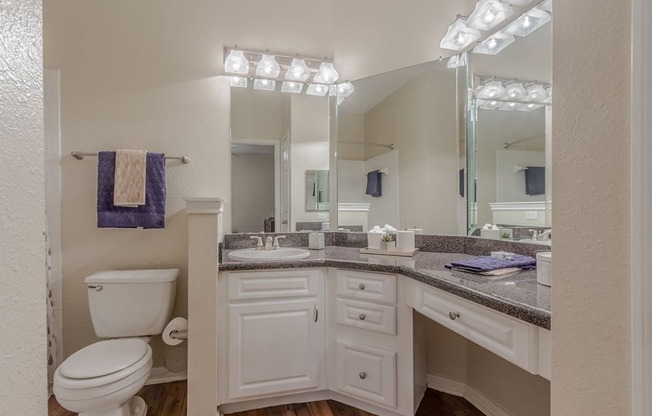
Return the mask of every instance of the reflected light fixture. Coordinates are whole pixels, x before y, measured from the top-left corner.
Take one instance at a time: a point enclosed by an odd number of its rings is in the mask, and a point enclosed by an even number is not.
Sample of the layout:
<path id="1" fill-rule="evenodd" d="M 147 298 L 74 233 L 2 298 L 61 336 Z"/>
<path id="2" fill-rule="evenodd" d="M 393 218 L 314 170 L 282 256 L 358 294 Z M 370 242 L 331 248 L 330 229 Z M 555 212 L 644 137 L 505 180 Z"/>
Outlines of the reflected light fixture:
<path id="1" fill-rule="evenodd" d="M 506 3 L 517 6 L 525 6 L 533 2 L 535 0 L 502 0 Z"/>
<path id="2" fill-rule="evenodd" d="M 525 88 L 522 83 L 518 82 L 512 82 L 506 86 L 506 91 L 507 99 L 511 100 L 522 101 L 528 99 L 528 92 Z"/>
<path id="3" fill-rule="evenodd" d="M 318 84 L 313 83 L 308 86 L 306 93 L 307 95 L 320 96 L 324 96 L 328 93 L 329 89 L 328 85 Z"/>
<path id="4" fill-rule="evenodd" d="M 287 93 L 292 93 L 297 94 L 302 92 L 303 87 L 303 83 L 299 82 L 285 81 L 282 84 L 281 91 Z"/>
<path id="5" fill-rule="evenodd" d="M 477 94 L 478 98 L 485 99 L 501 99 L 505 97 L 506 92 L 505 88 L 500 81 L 489 81 L 485 83 L 485 84 Z"/>
<path id="6" fill-rule="evenodd" d="M 467 21 L 467 26 L 471 28 L 487 31 L 492 29 L 512 15 L 513 11 L 511 6 L 496 0 L 480 0 L 476 5 L 474 10 L 469 17 Z"/>
<path id="7" fill-rule="evenodd" d="M 477 101 L 478 108 L 482 109 L 491 110 L 497 109 L 500 105 L 501 103 L 497 101 L 493 100 L 489 100 L 479 99 Z"/>
<path id="8" fill-rule="evenodd" d="M 277 78 L 280 73 L 280 67 L 275 58 L 271 55 L 263 54 L 262 58 L 258 63 L 256 69 L 255 76 L 270 78 Z"/>
<path id="9" fill-rule="evenodd" d="M 440 42 L 440 48 L 458 51 L 462 50 L 480 38 L 481 34 L 479 30 L 468 27 L 464 18 L 458 17 L 449 27 L 447 32 Z"/>
<path id="10" fill-rule="evenodd" d="M 467 53 L 463 53 L 461 54 L 454 55 L 450 57 L 447 63 L 447 68 L 452 69 L 458 68 L 461 67 L 466 66 L 467 62 Z"/>
<path id="11" fill-rule="evenodd" d="M 524 111 L 526 112 L 533 111 L 542 107 L 544 106 L 542 104 L 528 103 L 526 104 L 519 104 L 516 109 L 518 111 Z"/>
<path id="12" fill-rule="evenodd" d="M 248 85 L 248 81 L 247 77 L 235 76 L 231 76 L 230 79 L 230 86 L 233 87 L 246 88 Z"/>
<path id="13" fill-rule="evenodd" d="M 244 52 L 240 50 L 231 49 L 229 53 L 225 59 L 225 72 L 229 73 L 247 75 L 249 71 L 249 63 L 248 59 L 244 56 Z"/>
<path id="14" fill-rule="evenodd" d="M 255 79 L 254 82 L 254 89 L 268 91 L 273 91 L 275 90 L 276 82 L 275 80 L 263 79 Z"/>
<path id="15" fill-rule="evenodd" d="M 542 85 L 538 84 L 534 84 L 527 87 L 527 91 L 530 99 L 533 101 L 542 102 L 548 98 L 548 93 Z"/>
<path id="16" fill-rule="evenodd" d="M 295 81 L 304 82 L 309 78 L 311 73 L 304 59 L 295 58 L 292 61 L 290 66 L 285 75 L 285 79 L 289 81 Z"/>
<path id="17" fill-rule="evenodd" d="M 520 104 L 515 102 L 503 102 L 498 108 L 498 110 L 507 111 L 513 111 L 517 109 Z"/>
<path id="18" fill-rule="evenodd" d="M 338 73 L 335 69 L 333 63 L 329 62 L 323 62 L 320 66 L 316 75 L 313 80 L 316 83 L 326 84 L 329 85 L 335 83 L 339 77 Z"/>
<path id="19" fill-rule="evenodd" d="M 530 34 L 551 20 L 550 14 L 542 9 L 534 8 L 520 16 L 520 17 L 503 29 L 503 32 L 514 35 L 523 37 Z"/>
<path id="20" fill-rule="evenodd" d="M 349 97 L 355 90 L 354 86 L 353 85 L 350 81 L 347 81 L 337 86 L 338 96 L 341 96 L 345 98 Z"/>
<path id="21" fill-rule="evenodd" d="M 485 40 L 474 48 L 472 52 L 477 53 L 491 55 L 495 55 L 504 49 L 512 43 L 513 43 L 515 39 L 513 35 L 507 34 L 501 32 L 497 32 Z"/>

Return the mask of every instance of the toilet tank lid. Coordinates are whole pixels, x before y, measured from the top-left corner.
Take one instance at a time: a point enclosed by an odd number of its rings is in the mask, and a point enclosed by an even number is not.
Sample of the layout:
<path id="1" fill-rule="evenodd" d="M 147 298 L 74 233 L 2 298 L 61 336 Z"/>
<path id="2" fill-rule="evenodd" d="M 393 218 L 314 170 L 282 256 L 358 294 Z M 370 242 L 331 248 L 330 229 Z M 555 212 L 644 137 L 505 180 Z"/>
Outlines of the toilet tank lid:
<path id="1" fill-rule="evenodd" d="M 175 281 L 179 274 L 179 269 L 149 269 L 145 270 L 116 270 L 102 271 L 86 277 L 85 281 L 87 284 L 92 283 L 125 283 L 129 282 L 148 283 L 155 283 Z"/>

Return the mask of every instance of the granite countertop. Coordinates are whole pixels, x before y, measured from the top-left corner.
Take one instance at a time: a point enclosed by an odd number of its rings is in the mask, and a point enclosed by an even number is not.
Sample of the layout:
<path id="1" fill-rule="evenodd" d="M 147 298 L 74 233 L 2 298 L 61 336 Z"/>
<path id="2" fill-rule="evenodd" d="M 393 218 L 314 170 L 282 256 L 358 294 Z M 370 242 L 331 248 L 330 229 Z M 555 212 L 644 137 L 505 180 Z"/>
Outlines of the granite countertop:
<path id="1" fill-rule="evenodd" d="M 323 250 L 311 251 L 310 257 L 302 260 L 257 262 L 243 262 L 230 260 L 228 256 L 229 250 L 223 251 L 223 261 L 219 266 L 219 271 L 257 270 L 308 267 L 332 267 L 377 272 L 400 274 L 455 295 L 546 329 L 551 329 L 550 288 L 536 283 L 536 270 L 519 271 L 499 278 L 448 270 L 443 266 L 453 261 L 473 257 L 467 254 L 454 253 L 420 252 L 413 257 L 404 257 L 360 254 L 359 248 L 328 246 Z"/>

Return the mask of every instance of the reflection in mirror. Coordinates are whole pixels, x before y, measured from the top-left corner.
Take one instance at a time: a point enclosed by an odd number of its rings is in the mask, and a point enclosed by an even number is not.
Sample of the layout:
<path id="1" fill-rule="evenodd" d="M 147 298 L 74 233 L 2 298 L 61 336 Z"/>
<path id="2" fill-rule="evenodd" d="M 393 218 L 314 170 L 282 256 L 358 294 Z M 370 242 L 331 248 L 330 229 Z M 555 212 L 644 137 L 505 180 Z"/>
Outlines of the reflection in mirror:
<path id="1" fill-rule="evenodd" d="M 446 62 L 432 62 L 358 80 L 353 82 L 355 93 L 346 98 L 338 107 L 337 123 L 338 226 L 361 226 L 365 231 L 375 226 L 389 224 L 398 229 L 417 228 L 428 234 L 466 234 L 465 201 L 459 192 L 459 170 L 464 166 L 463 151 L 459 146 L 458 111 L 456 69 L 446 69 Z"/>
<path id="2" fill-rule="evenodd" d="M 324 182 L 326 199 L 316 202 L 315 209 L 307 209 L 308 194 L 306 184 L 306 171 L 329 171 L 329 96 L 323 97 L 281 93 L 278 87 L 275 91 L 261 91 L 250 88 L 231 88 L 232 193 L 231 200 L 233 232 L 289 232 L 310 229 L 327 229 L 329 222 L 328 208 L 321 210 L 324 205 L 328 206 L 328 182 Z"/>
<path id="3" fill-rule="evenodd" d="M 532 239 L 531 229 L 543 230 L 551 226 L 551 151 L 551 109 L 550 105 L 533 105 L 532 92 L 541 86 L 550 87 L 552 62 L 551 25 L 547 24 L 527 37 L 521 37 L 497 55 L 470 54 L 469 58 L 475 89 L 471 91 L 477 99 L 472 102 L 478 106 L 471 109 L 473 116 L 469 118 L 469 138 L 475 164 L 469 164 L 469 172 L 475 179 L 475 201 L 469 200 L 469 232 L 478 235 L 483 224 L 496 224 L 502 228 L 512 229 L 514 239 Z M 482 87 L 492 83 L 506 87 L 504 101 L 482 99 Z M 524 97 L 519 100 L 530 104 L 509 104 L 509 93 L 515 96 L 523 89 Z"/>
<path id="4" fill-rule="evenodd" d="M 329 200 L 329 170 L 306 170 L 306 186 L 305 190 L 306 198 L 306 211 L 329 211 L 330 207 Z"/>

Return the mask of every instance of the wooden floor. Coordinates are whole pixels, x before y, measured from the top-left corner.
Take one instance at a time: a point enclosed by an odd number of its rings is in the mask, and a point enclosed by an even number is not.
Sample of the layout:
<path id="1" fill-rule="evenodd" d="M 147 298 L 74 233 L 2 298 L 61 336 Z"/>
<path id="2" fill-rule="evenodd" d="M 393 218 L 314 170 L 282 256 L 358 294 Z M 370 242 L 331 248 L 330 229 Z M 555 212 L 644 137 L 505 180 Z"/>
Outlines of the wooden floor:
<path id="1" fill-rule="evenodd" d="M 186 381 L 146 386 L 138 393 L 149 405 L 147 416 L 186 416 Z M 371 416 L 371 414 L 332 400 L 324 401 L 277 406 L 244 412 L 234 413 L 229 416 Z M 428 389 L 415 416 L 485 416 L 480 411 L 463 398 Z M 69 412 L 59 406 L 54 396 L 49 399 L 49 416 L 73 416 L 77 414 Z"/>

